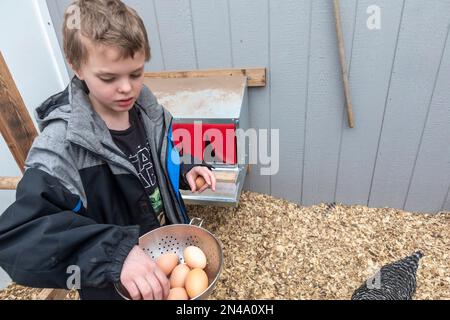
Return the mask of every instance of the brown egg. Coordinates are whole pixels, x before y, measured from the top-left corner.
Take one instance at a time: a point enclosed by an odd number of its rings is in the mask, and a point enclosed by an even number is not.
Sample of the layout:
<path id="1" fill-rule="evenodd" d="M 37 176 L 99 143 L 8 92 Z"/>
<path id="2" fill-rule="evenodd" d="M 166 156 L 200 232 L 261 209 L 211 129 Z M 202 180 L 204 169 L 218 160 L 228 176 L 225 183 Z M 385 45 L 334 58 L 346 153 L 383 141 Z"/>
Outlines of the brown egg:
<path id="1" fill-rule="evenodd" d="M 206 273 L 202 269 L 196 268 L 191 270 L 188 274 L 186 279 L 185 284 L 186 291 L 189 297 L 192 298 L 196 297 L 208 288 L 208 278 Z"/>
<path id="2" fill-rule="evenodd" d="M 178 256 L 174 253 L 165 253 L 163 254 L 157 258 L 156 263 L 159 267 L 165 274 L 167 276 L 169 275 L 176 266 L 177 265 L 179 260 Z"/>
<path id="3" fill-rule="evenodd" d="M 174 288 L 170 289 L 169 294 L 167 298 L 167 300 L 189 300 L 188 294 L 184 288 L 176 287 L 178 288 Z"/>
<path id="4" fill-rule="evenodd" d="M 201 189 L 206 183 L 205 179 L 201 176 L 198 176 L 195 181 L 196 187 L 196 189 L 197 191 Z"/>
<path id="5" fill-rule="evenodd" d="M 183 254 L 185 263 L 191 268 L 197 268 L 204 269 L 207 263 L 206 257 L 202 250 L 199 248 L 195 246 L 189 246 L 184 249 Z"/>
<path id="6" fill-rule="evenodd" d="M 180 287 L 184 288 L 186 278 L 188 273 L 189 273 L 190 269 L 186 264 L 178 264 L 173 270 L 170 277 L 170 287 L 173 288 Z"/>

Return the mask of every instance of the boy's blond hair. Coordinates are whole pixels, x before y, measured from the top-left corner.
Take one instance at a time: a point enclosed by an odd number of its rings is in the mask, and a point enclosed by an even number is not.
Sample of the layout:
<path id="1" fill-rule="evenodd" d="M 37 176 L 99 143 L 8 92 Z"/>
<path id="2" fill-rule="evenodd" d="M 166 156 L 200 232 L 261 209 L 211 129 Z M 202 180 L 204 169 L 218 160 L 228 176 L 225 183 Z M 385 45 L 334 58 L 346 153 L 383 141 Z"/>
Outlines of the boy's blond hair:
<path id="1" fill-rule="evenodd" d="M 82 64 L 87 62 L 88 58 L 88 52 L 84 37 L 90 40 L 95 44 L 99 44 L 118 48 L 122 58 L 134 58 L 134 54 L 142 50 L 145 55 L 145 61 L 149 61 L 151 56 L 149 43 L 147 33 L 143 22 L 135 10 L 127 6 L 119 0 L 74 0 L 65 13 L 63 27 L 63 45 L 66 58 L 74 70 L 79 70 Z"/>

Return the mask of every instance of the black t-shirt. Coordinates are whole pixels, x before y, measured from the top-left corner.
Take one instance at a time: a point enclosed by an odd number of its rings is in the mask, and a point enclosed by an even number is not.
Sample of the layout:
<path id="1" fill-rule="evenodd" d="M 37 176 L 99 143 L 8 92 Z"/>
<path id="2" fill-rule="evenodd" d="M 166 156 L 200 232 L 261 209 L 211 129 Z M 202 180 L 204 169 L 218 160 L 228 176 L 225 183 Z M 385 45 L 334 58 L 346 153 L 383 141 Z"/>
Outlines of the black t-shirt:
<path id="1" fill-rule="evenodd" d="M 113 139 L 116 144 L 126 156 L 136 169 L 143 185 L 148 194 L 153 210 L 161 225 L 165 224 L 164 210 L 156 175 L 153 165 L 153 160 L 150 151 L 150 146 L 147 139 L 145 129 L 137 111 L 134 106 L 129 112 L 130 128 L 122 131 L 110 130 Z"/>

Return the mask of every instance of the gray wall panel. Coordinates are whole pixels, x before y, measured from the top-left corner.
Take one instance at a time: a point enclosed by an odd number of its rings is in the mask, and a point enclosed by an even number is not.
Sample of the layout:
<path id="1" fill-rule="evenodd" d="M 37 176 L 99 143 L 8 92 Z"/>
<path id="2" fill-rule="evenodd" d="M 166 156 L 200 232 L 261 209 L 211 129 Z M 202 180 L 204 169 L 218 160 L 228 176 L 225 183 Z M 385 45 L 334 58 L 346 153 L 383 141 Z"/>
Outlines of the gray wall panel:
<path id="1" fill-rule="evenodd" d="M 437 80 L 436 86 L 431 103 L 429 112 L 424 130 L 416 163 L 412 178 L 410 187 L 405 206 L 405 210 L 424 211 L 430 210 L 435 211 L 440 211 L 443 203 L 446 199 L 450 182 L 450 106 L 448 102 L 450 101 L 450 42 L 447 34 L 447 42 L 445 51 Z"/>
<path id="2" fill-rule="evenodd" d="M 161 44 L 164 56 L 165 65 L 167 70 L 173 70 L 196 69 L 197 65 L 196 51 L 194 45 L 193 24 L 189 0 L 155 0 L 156 16 L 158 20 Z"/>
<path id="3" fill-rule="evenodd" d="M 206 0 L 196 0 L 191 2 L 194 25 L 194 31 L 196 48 L 198 60 L 198 66 L 200 69 L 219 68 L 232 67 L 231 48 L 231 39 L 228 9 L 228 5 L 226 0 L 218 0 L 214 1 Z"/>
<path id="4" fill-rule="evenodd" d="M 270 39 L 271 99 L 271 129 L 280 129 L 279 153 L 280 151 L 279 172 L 271 177 L 271 187 L 272 195 L 299 203 L 301 199 L 301 194 L 304 145 L 305 119 L 307 92 L 308 63 L 310 26 L 310 13 L 311 1 L 307 0 L 297 1 L 270 1 L 270 12 Z"/>
<path id="5" fill-rule="evenodd" d="M 255 10 L 255 2 L 251 0 L 230 0 L 229 5 L 231 28 L 232 49 L 233 62 L 235 67 L 268 67 L 268 80 L 269 84 L 263 88 L 257 88 L 249 90 L 249 108 L 250 126 L 257 129 L 270 129 L 270 86 L 271 72 L 269 66 L 269 4 L 268 0 L 264 0 L 258 1 L 258 10 Z M 249 175 L 245 187 L 260 192 L 270 194 L 270 176 L 260 176 L 260 165 L 254 165 Z"/>
<path id="6" fill-rule="evenodd" d="M 147 32 L 149 40 L 151 51 L 151 58 L 149 62 L 145 65 L 145 71 L 157 71 L 166 70 L 161 45 L 161 40 L 159 35 L 158 26 L 158 20 L 156 19 L 155 4 L 152 0 L 148 1 L 134 0 L 127 0 L 123 2 L 131 7 L 136 10 L 141 17 L 146 27 Z"/>
<path id="7" fill-rule="evenodd" d="M 124 0 L 136 9 L 145 22 L 151 43 L 153 57 L 146 71 L 240 67 L 267 67 L 267 87 L 249 89 L 249 107 L 250 125 L 257 129 L 280 129 L 280 168 L 278 174 L 271 176 L 260 176 L 260 166 L 254 166 L 246 182 L 246 189 L 273 195 L 306 205 L 334 201 L 350 204 L 366 204 L 379 207 L 387 206 L 415 211 L 433 212 L 450 209 L 449 147 L 447 142 L 449 134 L 449 49 L 443 56 L 450 20 L 450 0 L 427 1 L 423 0 L 341 0 L 341 11 L 356 128 L 348 129 L 333 13 L 332 1 L 295 0 Z M 47 0 L 59 41 L 63 12 L 71 0 Z M 381 9 L 381 30 L 369 30 L 366 23 L 368 17 L 367 8 L 377 4 Z"/>
<path id="8" fill-rule="evenodd" d="M 392 67 L 403 5 L 403 1 L 382 0 L 376 2 L 382 9 L 381 29 L 370 30 L 366 24 L 369 17 L 366 10 L 374 2 L 370 0 L 361 0 L 358 4 L 355 35 L 351 60 L 351 67 L 349 75 L 355 123 L 355 128 L 348 129 L 346 114 L 344 112 L 344 127 L 340 155 L 339 168 L 335 200 L 342 203 L 367 205 L 369 192 L 371 184 L 381 126 Z"/>
<path id="9" fill-rule="evenodd" d="M 403 17 L 390 89 L 383 123 L 372 188 L 369 201 L 369 206 L 386 206 L 398 208 L 403 208 L 411 175 L 434 86 L 436 77 L 440 63 L 448 28 L 450 1 L 438 1 L 428 2 L 425 6 L 422 1 L 413 1 L 406 1 Z"/>
<path id="10" fill-rule="evenodd" d="M 333 5 L 331 1 L 313 1 L 312 16 L 310 58 L 308 89 L 307 114 L 303 190 L 302 202 L 306 205 L 322 202 L 334 202 L 337 169 L 341 132 L 343 124 L 343 103 L 344 99 L 336 35 L 333 12 Z M 356 1 L 341 2 L 341 10 L 343 18 L 342 23 L 348 63 L 351 51 Z"/>

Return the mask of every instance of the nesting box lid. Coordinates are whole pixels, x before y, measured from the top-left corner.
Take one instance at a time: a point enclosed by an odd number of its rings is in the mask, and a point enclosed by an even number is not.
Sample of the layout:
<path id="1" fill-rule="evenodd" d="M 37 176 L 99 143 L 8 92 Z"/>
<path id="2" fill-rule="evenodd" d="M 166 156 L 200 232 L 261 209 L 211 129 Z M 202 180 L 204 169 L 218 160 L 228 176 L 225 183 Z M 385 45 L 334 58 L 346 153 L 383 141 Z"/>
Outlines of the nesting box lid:
<path id="1" fill-rule="evenodd" d="M 221 77 L 183 78 L 170 78 L 166 79 L 156 78 L 145 78 L 144 82 L 156 96 L 159 103 L 169 110 L 175 119 L 239 119 L 248 79 L 244 76 L 233 76 L 225 77 Z"/>

